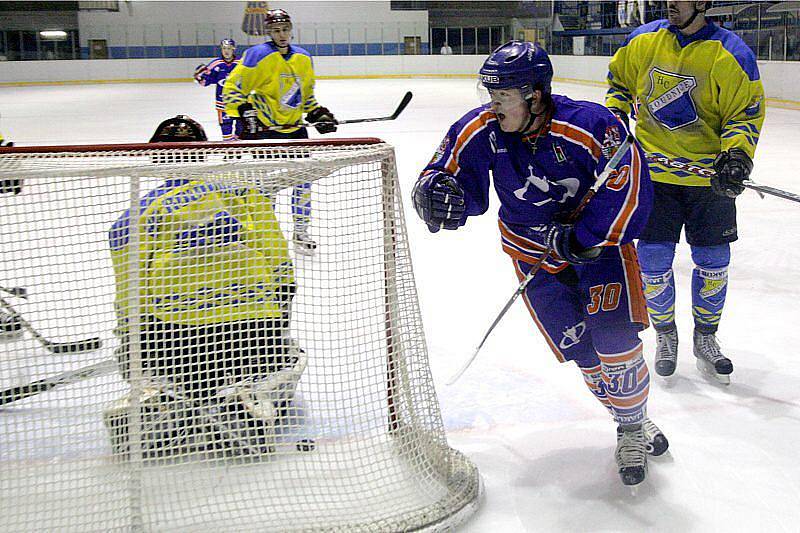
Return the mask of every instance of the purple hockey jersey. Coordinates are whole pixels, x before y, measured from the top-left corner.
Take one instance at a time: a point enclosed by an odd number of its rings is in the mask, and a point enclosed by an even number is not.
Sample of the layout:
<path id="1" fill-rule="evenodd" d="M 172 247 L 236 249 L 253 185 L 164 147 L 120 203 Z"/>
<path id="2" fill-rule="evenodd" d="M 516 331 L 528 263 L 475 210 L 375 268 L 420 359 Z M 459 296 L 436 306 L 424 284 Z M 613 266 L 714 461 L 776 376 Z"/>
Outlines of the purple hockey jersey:
<path id="1" fill-rule="evenodd" d="M 513 257 L 532 263 L 539 260 L 546 247 L 538 230 L 552 221 L 564 221 L 579 204 L 628 133 L 621 122 L 603 106 L 589 102 L 572 100 L 564 96 L 553 95 L 554 108 L 547 124 L 535 138 L 513 133 L 505 133 L 500 128 L 494 112 L 487 106 L 473 109 L 452 125 L 430 162 L 422 172 L 441 171 L 453 175 L 465 192 L 466 212 L 461 224 L 469 217 L 485 213 L 489 203 L 490 173 L 501 204 L 499 215 L 503 249 Z M 646 222 L 652 205 L 652 187 L 643 151 L 633 142 L 615 171 L 585 207 L 575 226 L 576 237 L 583 247 L 620 245 L 635 239 Z M 543 266 L 546 271 L 559 271 L 567 265 L 557 257 L 550 257 Z"/>
<path id="2" fill-rule="evenodd" d="M 240 59 L 235 59 L 227 63 L 222 57 L 218 57 L 210 62 L 206 67 L 207 71 L 196 77 L 197 82 L 202 86 L 215 85 L 216 92 L 215 99 L 215 108 L 224 112 L 225 106 L 222 97 L 222 89 L 226 79 L 235 66 L 239 64 Z"/>

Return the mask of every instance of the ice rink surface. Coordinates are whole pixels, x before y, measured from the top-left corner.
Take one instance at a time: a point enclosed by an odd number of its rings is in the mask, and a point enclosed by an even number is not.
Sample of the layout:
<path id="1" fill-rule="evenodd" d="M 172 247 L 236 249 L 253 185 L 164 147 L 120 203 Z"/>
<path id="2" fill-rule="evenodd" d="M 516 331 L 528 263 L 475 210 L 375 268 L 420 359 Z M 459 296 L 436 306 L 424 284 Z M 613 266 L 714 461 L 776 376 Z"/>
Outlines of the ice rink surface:
<path id="1" fill-rule="evenodd" d="M 398 121 L 341 126 L 335 137 L 379 137 L 395 145 L 417 283 L 432 367 L 450 443 L 477 463 L 485 483 L 485 502 L 463 532 L 582 531 L 796 531 L 800 522 L 800 467 L 795 446 L 800 437 L 800 339 L 797 274 L 800 263 L 800 204 L 747 192 L 737 201 L 740 239 L 734 244 L 728 299 L 719 334 L 723 349 L 736 365 L 730 387 L 711 383 L 697 372 L 691 350 L 690 275 L 692 266 L 687 244 L 680 244 L 675 263 L 680 350 L 678 371 L 670 384 L 652 373 L 649 414 L 670 439 L 670 454 L 650 462 L 649 478 L 634 497 L 620 484 L 614 464 L 615 430 L 607 413 L 585 388 L 580 373 L 572 364 L 560 365 L 545 344 L 523 305 L 518 302 L 497 328 L 468 372 L 453 387 L 444 385 L 472 351 L 517 284 L 509 258 L 500 250 L 495 197 L 486 216 L 475 218 L 457 232 L 430 233 L 416 217 L 408 196 L 416 176 L 432 155 L 450 124 L 477 104 L 474 80 L 321 80 L 317 87 L 317 99 L 342 119 L 389 115 L 406 90 L 414 91 L 414 99 Z M 213 104 L 213 91 L 188 83 L 0 88 L 0 131 L 20 145 L 146 142 L 159 121 L 179 113 L 200 120 L 211 140 L 221 139 Z M 755 160 L 754 180 L 800 193 L 796 164 L 800 111 L 769 107 Z M 575 98 L 602 102 L 603 88 L 555 83 L 554 92 Z M 654 335 L 652 329 L 643 333 L 646 358 L 652 366 Z"/>

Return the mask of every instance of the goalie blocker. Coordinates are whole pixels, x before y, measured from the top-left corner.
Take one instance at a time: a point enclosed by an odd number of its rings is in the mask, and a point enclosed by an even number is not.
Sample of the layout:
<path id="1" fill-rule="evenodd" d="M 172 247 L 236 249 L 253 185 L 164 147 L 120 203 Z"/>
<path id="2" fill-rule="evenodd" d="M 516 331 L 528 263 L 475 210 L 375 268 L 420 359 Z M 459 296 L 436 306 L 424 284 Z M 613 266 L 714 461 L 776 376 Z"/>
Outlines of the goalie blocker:
<path id="1" fill-rule="evenodd" d="M 296 288 L 287 244 L 273 210 L 271 193 L 184 179 L 167 181 L 141 199 L 139 217 L 140 237 L 139 256 L 150 258 L 138 272 L 140 286 L 149 288 L 139 293 L 139 334 L 137 370 L 133 372 L 130 332 L 130 209 L 110 228 L 109 239 L 117 288 L 118 335 L 120 342 L 117 355 L 122 376 L 138 389 L 139 423 L 131 424 L 132 391 L 104 412 L 104 422 L 109 432 L 114 453 L 121 458 L 129 457 L 130 427 L 137 427 L 143 459 L 184 458 L 199 453 L 223 453 L 235 456 L 260 457 L 274 452 L 277 428 L 286 424 L 298 381 L 306 368 L 306 355 L 289 336 L 291 304 Z M 203 128 L 190 117 L 180 115 L 160 123 L 150 142 L 183 142 L 205 140 Z M 152 161 L 157 164 L 174 162 L 166 158 Z"/>

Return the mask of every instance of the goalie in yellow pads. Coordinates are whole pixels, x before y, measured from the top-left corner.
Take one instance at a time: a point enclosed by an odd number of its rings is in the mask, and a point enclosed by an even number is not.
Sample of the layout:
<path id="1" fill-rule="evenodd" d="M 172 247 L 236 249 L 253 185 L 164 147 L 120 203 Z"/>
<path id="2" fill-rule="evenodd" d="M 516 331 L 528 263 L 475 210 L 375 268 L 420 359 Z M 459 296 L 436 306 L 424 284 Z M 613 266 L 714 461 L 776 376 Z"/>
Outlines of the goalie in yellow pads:
<path id="1" fill-rule="evenodd" d="M 214 181 L 174 178 L 167 181 L 141 198 L 138 217 L 139 235 L 139 305 L 141 369 L 149 382 L 140 395 L 142 448 L 145 458 L 176 457 L 202 452 L 254 457 L 275 451 L 276 426 L 285 415 L 306 365 L 306 356 L 289 334 L 292 301 L 296 287 L 287 243 L 274 212 L 271 192 Z M 130 235 L 131 215 L 128 209 L 111 227 L 109 239 L 116 281 L 117 334 L 121 342 L 118 352 L 123 377 L 130 380 Z M 207 140 L 201 126 L 188 117 L 180 116 L 162 122 L 150 142 L 197 141 Z M 116 454 L 127 455 L 129 396 L 105 412 L 104 419 Z M 203 154 L 161 155 L 155 163 L 181 163 L 181 157 L 202 160 Z"/>

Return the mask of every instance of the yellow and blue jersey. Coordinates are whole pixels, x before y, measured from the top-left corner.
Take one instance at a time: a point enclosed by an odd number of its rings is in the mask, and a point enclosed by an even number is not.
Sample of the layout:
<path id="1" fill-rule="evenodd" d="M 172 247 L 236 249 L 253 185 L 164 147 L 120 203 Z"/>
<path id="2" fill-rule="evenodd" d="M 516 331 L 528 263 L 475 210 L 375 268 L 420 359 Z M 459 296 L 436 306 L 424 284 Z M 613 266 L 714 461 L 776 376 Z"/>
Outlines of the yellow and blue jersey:
<path id="1" fill-rule="evenodd" d="M 139 252 L 140 314 L 176 324 L 196 326 L 248 320 L 281 318 L 285 312 L 285 303 L 294 280 L 293 267 L 288 252 L 288 246 L 275 215 L 271 198 L 257 191 L 191 180 L 169 180 L 141 199 L 138 218 L 140 239 Z M 129 283 L 130 233 L 131 212 L 127 209 L 109 231 L 109 241 L 116 282 L 116 304 L 121 332 L 126 328 Z"/>
<path id="2" fill-rule="evenodd" d="M 764 92 L 754 54 L 737 35 L 710 22 L 695 34 L 687 37 L 664 19 L 643 25 L 632 32 L 620 49 L 616 52 L 609 65 L 606 106 L 636 114 L 636 137 L 650 157 L 651 177 L 653 181 L 689 186 L 709 186 L 709 179 L 681 169 L 665 161 L 710 168 L 718 153 L 734 148 L 740 148 L 753 158 L 764 118 Z"/>
<path id="3" fill-rule="evenodd" d="M 270 126 L 290 124 L 299 122 L 304 114 L 319 106 L 314 95 L 315 78 L 310 54 L 301 47 L 290 45 L 288 54 L 283 55 L 271 41 L 248 49 L 245 53 L 240 64 L 235 67 L 228 76 L 223 87 L 223 98 L 228 116 L 239 117 L 238 107 L 249 101 L 257 112 L 262 123 Z M 288 133 L 299 129 L 295 127 L 281 130 Z"/>

